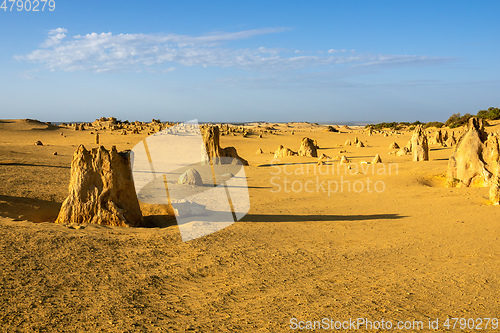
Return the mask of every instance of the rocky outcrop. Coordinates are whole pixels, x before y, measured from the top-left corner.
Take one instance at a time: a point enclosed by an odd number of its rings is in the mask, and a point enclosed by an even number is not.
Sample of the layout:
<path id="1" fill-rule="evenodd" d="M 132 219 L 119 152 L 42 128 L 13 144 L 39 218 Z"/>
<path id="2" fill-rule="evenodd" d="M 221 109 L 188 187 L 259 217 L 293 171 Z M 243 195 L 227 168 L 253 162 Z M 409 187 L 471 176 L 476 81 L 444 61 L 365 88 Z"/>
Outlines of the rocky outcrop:
<path id="1" fill-rule="evenodd" d="M 447 176 L 447 185 L 460 187 L 464 186 L 469 187 L 490 187 L 490 201 L 496 205 L 500 204 L 500 139 L 497 133 L 488 135 L 484 129 L 484 124 L 482 119 L 473 117 L 469 120 L 465 134 L 458 141 L 454 151 L 449 160 Z"/>
<path id="2" fill-rule="evenodd" d="M 449 160 L 447 178 L 449 186 L 476 186 L 478 187 L 489 186 L 494 176 L 498 176 L 499 160 L 499 140 L 498 135 L 494 134 L 488 136 L 484 129 L 483 120 L 475 117 L 469 120 L 466 133 L 459 139 L 454 151 Z"/>
<path id="3" fill-rule="evenodd" d="M 444 141 L 443 136 L 441 130 L 437 130 L 431 137 L 429 141 L 430 144 L 435 144 L 444 145 L 445 139 Z"/>
<path id="4" fill-rule="evenodd" d="M 69 189 L 69 195 L 62 205 L 56 223 L 89 223 L 114 226 L 143 226 L 143 220 L 134 185 L 130 163 L 130 157 L 128 152 L 118 152 L 114 146 L 110 151 L 102 147 L 86 150 L 84 146 L 80 145 L 73 156 Z"/>
<path id="5" fill-rule="evenodd" d="M 389 149 L 400 149 L 399 145 L 395 142 L 392 142 L 390 146 L 389 145 Z"/>
<path id="6" fill-rule="evenodd" d="M 396 152 L 396 156 L 402 156 L 409 155 L 411 153 L 408 149 L 407 147 L 403 147 L 403 148 L 399 150 Z"/>
<path id="7" fill-rule="evenodd" d="M 411 150 L 413 153 L 413 161 L 429 161 L 429 150 L 427 138 L 426 134 L 421 125 L 418 125 L 415 129 L 412 136 L 411 141 L 412 145 Z"/>
<path id="8" fill-rule="evenodd" d="M 447 147 L 451 147 L 455 146 L 457 142 L 456 143 L 456 139 L 454 135 L 454 132 L 452 132 L 451 136 L 449 136 L 447 140 L 445 142 Z"/>
<path id="9" fill-rule="evenodd" d="M 323 130 L 326 132 L 339 132 L 339 130 L 332 126 L 328 126 Z"/>
<path id="10" fill-rule="evenodd" d="M 301 145 L 298 151 L 298 155 L 300 156 L 304 156 L 317 157 L 317 146 L 313 140 L 306 137 L 305 136 L 302 140 Z"/>
<path id="11" fill-rule="evenodd" d="M 209 161 L 214 164 L 223 164 L 232 163 L 232 159 L 236 159 L 240 161 L 242 165 L 248 166 L 248 162 L 246 160 L 239 156 L 235 148 L 231 147 L 221 148 L 220 145 L 220 132 L 218 126 L 207 126 L 203 139 L 204 145 L 204 150 L 202 149 L 202 163 L 208 163 Z"/>
<path id="12" fill-rule="evenodd" d="M 340 163 L 344 164 L 349 163 L 350 163 L 350 162 L 346 156 L 344 154 L 342 157 L 341 155 Z"/>
<path id="13" fill-rule="evenodd" d="M 447 182 L 449 186 L 476 186 L 481 187 L 488 183 L 492 174 L 486 167 L 483 154 L 485 149 L 485 144 L 488 137 L 484 129 L 483 119 L 471 118 L 468 123 L 468 130 L 459 140 L 453 153 L 450 157 L 448 165 Z"/>
<path id="14" fill-rule="evenodd" d="M 298 153 L 294 152 L 288 148 L 286 148 L 282 145 L 280 145 L 274 154 L 274 158 L 279 158 L 284 157 L 298 155 L 296 154 Z"/>
<path id="15" fill-rule="evenodd" d="M 379 154 L 376 154 L 376 155 L 372 161 L 372 164 L 382 163 L 382 160 Z"/>
<path id="16" fill-rule="evenodd" d="M 484 128 L 483 120 L 478 118 L 472 117 L 467 124 L 467 130 L 458 141 L 448 163 L 447 186 L 454 186 L 481 187 L 490 186 L 489 194 L 491 203 L 495 205 L 500 205 L 500 138 L 498 134 L 487 134 Z"/>

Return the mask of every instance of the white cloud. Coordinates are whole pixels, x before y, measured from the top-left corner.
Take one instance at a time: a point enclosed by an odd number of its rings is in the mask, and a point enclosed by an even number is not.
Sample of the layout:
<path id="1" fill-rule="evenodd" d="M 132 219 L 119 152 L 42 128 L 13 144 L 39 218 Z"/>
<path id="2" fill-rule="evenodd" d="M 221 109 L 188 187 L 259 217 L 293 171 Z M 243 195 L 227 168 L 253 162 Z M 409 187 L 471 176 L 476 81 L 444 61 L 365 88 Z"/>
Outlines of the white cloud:
<path id="1" fill-rule="evenodd" d="M 327 53 L 331 54 L 340 53 L 344 53 L 348 51 L 345 49 L 337 50 L 339 49 L 331 49 L 327 51 L 329 52 Z"/>
<path id="2" fill-rule="evenodd" d="M 41 46 L 45 48 L 51 47 L 59 44 L 66 36 L 67 29 L 61 28 L 56 28 L 58 29 L 53 29 L 48 32 L 48 37 Z"/>
<path id="3" fill-rule="evenodd" d="M 277 48 L 260 47 L 256 49 L 223 47 L 221 45 L 233 41 L 254 37 L 260 35 L 283 32 L 287 28 L 269 28 L 248 30 L 230 33 L 223 32 L 200 36 L 193 36 L 173 34 L 131 34 L 93 33 L 68 37 L 64 28 L 49 30 L 47 38 L 39 48 L 26 55 L 16 56 L 18 60 L 40 63 L 49 70 L 106 72 L 110 71 L 129 70 L 139 71 L 145 69 L 149 71 L 168 72 L 179 66 L 228 67 L 265 71 L 295 70 L 347 64 L 362 66 L 408 65 L 433 63 L 450 60 L 446 58 L 432 58 L 420 56 L 404 55 L 358 55 L 353 49 L 348 55 L 345 49 L 329 49 L 326 55 L 297 55 L 307 51 L 289 50 Z"/>

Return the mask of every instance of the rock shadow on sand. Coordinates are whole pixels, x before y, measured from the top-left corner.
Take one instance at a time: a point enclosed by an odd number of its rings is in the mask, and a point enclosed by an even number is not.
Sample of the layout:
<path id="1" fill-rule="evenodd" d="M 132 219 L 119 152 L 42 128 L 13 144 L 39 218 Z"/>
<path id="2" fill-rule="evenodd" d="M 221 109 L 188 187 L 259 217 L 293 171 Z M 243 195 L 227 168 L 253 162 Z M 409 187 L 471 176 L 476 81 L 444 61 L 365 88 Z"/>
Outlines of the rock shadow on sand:
<path id="1" fill-rule="evenodd" d="M 358 215 L 283 215 L 261 214 L 246 214 L 241 220 L 235 223 L 257 222 L 260 223 L 275 223 L 298 222 L 350 222 L 376 220 L 392 220 L 405 218 L 408 217 L 397 214 L 380 214 Z M 145 223 L 144 227 L 149 228 L 165 228 L 178 225 L 177 224 L 175 217 L 171 215 L 151 215 L 147 216 L 144 216 Z M 190 220 L 195 221 L 199 220 L 199 216 L 192 216 Z"/>
<path id="2" fill-rule="evenodd" d="M 283 215 L 261 214 L 248 214 L 238 222 L 265 222 L 269 223 L 296 222 L 330 222 L 353 221 L 382 220 L 390 220 L 406 218 L 408 216 L 404 216 L 397 214 L 379 214 L 357 215 Z"/>
<path id="3" fill-rule="evenodd" d="M 56 219 L 62 204 L 54 201 L 43 200 L 30 198 L 0 195 L 0 216 L 3 217 L 13 218 L 15 220 L 28 220 L 34 222 L 54 222 Z"/>
<path id="4" fill-rule="evenodd" d="M 69 169 L 72 167 L 68 166 L 55 165 L 41 164 L 23 163 L 19 162 L 7 161 L 0 161 L 0 165 L 11 166 L 16 166 L 35 167 L 45 167 L 56 168 Z"/>

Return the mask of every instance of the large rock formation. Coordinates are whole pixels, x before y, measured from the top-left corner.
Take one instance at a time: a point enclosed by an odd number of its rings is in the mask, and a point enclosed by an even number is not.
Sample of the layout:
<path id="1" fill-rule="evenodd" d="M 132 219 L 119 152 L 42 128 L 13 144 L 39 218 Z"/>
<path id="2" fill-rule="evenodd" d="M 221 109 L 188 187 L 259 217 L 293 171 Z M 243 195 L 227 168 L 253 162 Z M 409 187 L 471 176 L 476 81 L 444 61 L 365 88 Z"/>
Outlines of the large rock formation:
<path id="1" fill-rule="evenodd" d="M 459 140 L 452 155 L 449 160 L 447 178 L 447 182 L 448 186 L 454 186 L 481 187 L 490 186 L 489 194 L 491 203 L 496 205 L 500 204 L 500 139 L 498 134 L 492 134 L 488 135 L 484 129 L 484 124 L 482 119 L 474 118 L 469 119 L 467 130 Z"/>
<path id="2" fill-rule="evenodd" d="M 413 161 L 429 161 L 429 150 L 427 138 L 426 134 L 421 125 L 418 125 L 415 129 L 412 136 L 411 141 L 412 145 L 411 150 L 413 153 Z"/>
<path id="3" fill-rule="evenodd" d="M 484 124 L 482 119 L 473 117 L 468 121 L 467 131 L 459 140 L 452 155 L 449 160 L 447 176 L 447 182 L 448 186 L 461 186 L 482 187 L 491 186 L 490 198 L 494 203 L 498 204 L 499 171 L 499 166 L 500 162 L 499 157 L 499 139 L 498 134 L 492 134 L 488 135 L 484 129 Z"/>
<path id="4" fill-rule="evenodd" d="M 203 138 L 204 143 L 205 151 L 202 150 L 202 160 L 205 164 L 209 161 L 215 164 L 219 164 L 230 163 L 232 159 L 236 159 L 240 161 L 244 165 L 248 166 L 248 162 L 244 159 L 240 157 L 237 153 L 236 149 L 233 147 L 220 148 L 220 132 L 218 126 L 208 126 Z"/>
<path id="5" fill-rule="evenodd" d="M 317 146 L 313 140 L 309 138 L 305 137 L 302 140 L 301 145 L 298 151 L 298 155 L 301 156 L 306 156 L 317 157 Z"/>
<path id="6" fill-rule="evenodd" d="M 56 223 L 89 223 L 116 226 L 143 226 L 143 220 L 133 181 L 129 152 L 118 152 L 114 146 L 111 150 L 107 150 L 103 147 L 94 148 L 90 151 L 86 150 L 84 146 L 80 145 L 74 154 L 71 167 L 71 176 L 69 188 L 69 195 L 62 205 Z"/>

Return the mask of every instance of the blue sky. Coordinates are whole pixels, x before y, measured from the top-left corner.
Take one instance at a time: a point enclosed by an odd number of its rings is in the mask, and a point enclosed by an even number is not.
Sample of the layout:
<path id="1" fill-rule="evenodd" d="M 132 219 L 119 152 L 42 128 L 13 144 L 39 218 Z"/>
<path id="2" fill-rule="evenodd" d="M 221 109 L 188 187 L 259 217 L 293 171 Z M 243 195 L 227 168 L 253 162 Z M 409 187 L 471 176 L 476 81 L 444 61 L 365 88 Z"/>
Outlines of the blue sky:
<path id="1" fill-rule="evenodd" d="M 500 1 L 244 1 L 131 1 L 55 0 L 55 11 L 34 12 L 0 11 L 0 118 L 33 118 L 49 121 L 91 121 L 101 116 L 115 116 L 123 120 L 149 120 L 153 118 L 181 121 L 197 118 L 201 121 L 308 121 L 317 122 L 444 121 L 453 113 L 473 113 L 491 106 L 500 106 Z"/>

